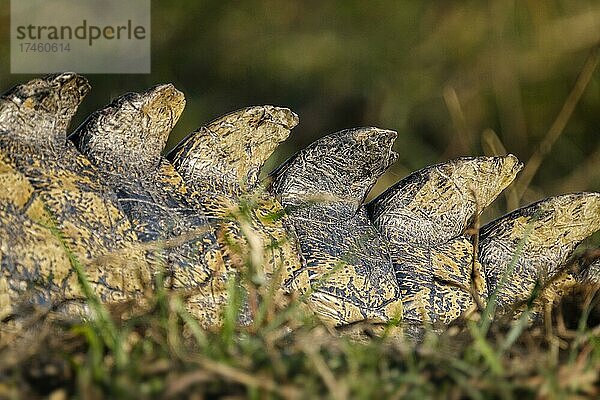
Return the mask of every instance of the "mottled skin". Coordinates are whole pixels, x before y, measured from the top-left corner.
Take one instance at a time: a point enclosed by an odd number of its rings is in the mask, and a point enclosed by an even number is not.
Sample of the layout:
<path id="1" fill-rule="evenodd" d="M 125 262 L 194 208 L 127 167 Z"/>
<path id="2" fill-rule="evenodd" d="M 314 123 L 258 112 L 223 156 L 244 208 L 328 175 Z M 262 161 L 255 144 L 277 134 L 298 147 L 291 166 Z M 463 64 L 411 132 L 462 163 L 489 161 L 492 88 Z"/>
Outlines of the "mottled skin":
<path id="1" fill-rule="evenodd" d="M 51 300 L 77 297 L 81 294 L 78 289 L 68 255 L 60 241 L 47 226 L 53 223 L 43 203 L 26 177 L 12 166 L 5 153 L 9 148 L 0 150 L 0 194 L 0 282 L 0 317 L 13 313 L 13 305 L 19 300 L 27 299 L 38 304 L 48 304 Z M 69 121 L 89 87 L 85 81 L 72 73 L 46 76 L 15 87 L 0 96 L 0 135 L 9 136 L 34 143 L 51 141 L 66 130 Z M 49 132 L 47 138 L 41 132 Z"/>
<path id="2" fill-rule="evenodd" d="M 3 94 L 0 98 L 0 129 L 10 131 L 13 137 L 26 141 L 31 145 L 36 145 L 45 148 L 60 150 L 64 147 L 66 130 L 81 101 L 89 91 L 90 87 L 86 79 L 73 73 L 63 73 L 45 76 L 14 87 Z"/>
<path id="3" fill-rule="evenodd" d="M 256 266 L 269 276 L 281 271 L 275 283 L 287 292 L 311 289 L 308 302 L 322 318 L 338 326 L 367 319 L 383 323 L 400 316 L 409 322 L 450 322 L 474 304 L 474 295 L 484 302 L 487 295 L 497 292 L 502 309 L 527 301 L 538 282 L 545 287 L 544 298 L 556 297 L 578 282 L 598 282 L 598 260 L 576 276 L 567 274 L 568 257 L 581 240 L 600 229 L 600 193 L 579 193 L 555 197 L 527 206 L 486 225 L 481 231 L 477 259 L 473 259 L 474 251 L 468 228 L 471 222 L 513 179 L 520 166 L 514 156 L 460 159 L 421 170 L 405 178 L 366 207 L 362 203 L 375 181 L 397 157 L 390 149 L 396 133 L 375 128 L 352 129 L 324 137 L 295 155 L 272 174 L 272 191 L 282 203 L 262 191 L 258 177 L 261 166 L 299 121 L 290 110 L 269 106 L 253 107 L 226 115 L 191 134 L 169 156 L 175 168 L 159 155 L 184 106 L 183 96 L 170 85 L 161 85 L 141 94 L 128 94 L 91 116 L 73 137 L 92 163 L 66 139 L 65 131 L 73 114 L 89 87 L 84 78 L 71 73 L 47 76 L 16 87 L 0 97 L 0 186 L 0 281 L 0 318 L 11 312 L 14 303 L 24 298 L 38 304 L 83 298 L 72 264 L 77 258 L 102 301 L 110 301 L 133 298 L 150 285 L 157 260 L 169 268 L 169 285 L 189 292 L 188 307 L 205 325 L 219 324 L 222 305 L 226 303 L 225 281 L 241 267 Z M 217 237 L 210 231 L 209 220 L 217 226 Z M 221 261 L 219 246 L 227 257 Z"/>
<path id="4" fill-rule="evenodd" d="M 183 94 L 168 84 L 155 86 L 142 93 L 128 93 L 116 99 L 109 105 L 91 115 L 70 137 L 81 152 L 87 156 L 98 168 L 103 178 L 117 194 L 118 202 L 130 220 L 141 242 L 156 243 L 161 240 L 165 247 L 161 253 L 167 268 L 167 285 L 175 289 L 186 289 L 191 296 L 188 308 L 205 321 L 213 321 L 217 319 L 215 304 L 221 304 L 226 300 L 220 294 L 226 286 L 223 274 L 223 260 L 213 231 L 204 215 L 202 205 L 196 201 L 198 196 L 191 192 L 170 163 L 161 154 L 170 132 L 184 109 L 185 101 Z"/>
<path id="5" fill-rule="evenodd" d="M 0 319 L 12 314 L 17 303 L 25 300 L 39 305 L 50 306 L 53 301 L 82 298 L 82 294 L 77 283 L 75 274 L 71 267 L 69 257 L 59 239 L 47 228 L 21 213 L 8 210 L 0 210 L 0 221 L 2 225 L 0 229 L 0 282 L 0 297 L 5 296 L 5 301 L 0 301 Z"/>
<path id="6" fill-rule="evenodd" d="M 578 277 L 579 282 L 587 283 L 593 285 L 600 285 L 600 259 L 594 262 L 582 271 Z"/>
<path id="7" fill-rule="evenodd" d="M 46 210 L 42 201 L 35 193 L 34 195 L 35 190 L 26 177 L 12 166 L 4 155 L 3 151 L 0 150 L 0 187 L 8 190 L 0 190 L 0 203 L 7 211 L 23 213 L 35 221 L 49 223 L 50 217 Z M 9 135 L 10 133 L 0 129 L 0 135 Z"/>
<path id="8" fill-rule="evenodd" d="M 288 226 L 289 222 L 285 216 L 281 204 L 261 188 L 258 177 L 261 167 L 280 143 L 287 139 L 291 130 L 298 122 L 298 117 L 288 109 L 271 106 L 254 106 L 225 115 L 196 130 L 175 147 L 168 157 L 189 185 L 194 188 L 208 215 L 217 221 L 219 238 L 229 268 L 236 269 L 248 264 L 264 267 L 264 271 L 256 271 L 270 276 L 278 274 L 277 285 L 288 291 L 293 289 L 302 290 L 308 286 L 307 275 L 301 272 L 298 245 Z"/>
<path id="9" fill-rule="evenodd" d="M 564 272 L 565 263 L 577 245 L 584 239 L 600 229 L 600 193 L 574 193 L 549 198 L 516 210 L 484 226 L 480 231 L 479 253 L 480 261 L 483 266 L 490 293 L 498 291 L 498 305 L 502 308 L 509 308 L 516 304 L 527 300 L 538 282 L 542 285 Z M 565 277 L 559 286 L 571 286 L 573 278 Z M 519 244 L 524 247 L 519 252 Z"/>
<path id="10" fill-rule="evenodd" d="M 511 155 L 504 157 L 489 157 L 461 158 L 419 170 L 399 181 L 367 205 L 369 216 L 384 238 L 389 243 L 397 281 L 401 291 L 405 321 L 418 324 L 423 322 L 448 324 L 487 297 L 487 285 L 479 263 L 476 259 L 471 237 L 466 232 L 470 224 L 501 192 L 515 177 L 521 166 L 516 157 Z"/>
<path id="11" fill-rule="evenodd" d="M 90 86 L 84 78 L 72 73 L 50 75 L 29 81 L 25 84 L 15 86 L 0 96 L 0 130 L 3 136 L 36 146 L 61 149 L 69 122 L 76 111 L 81 101 L 90 90 Z M 34 189 L 26 177 L 13 166 L 4 154 L 8 149 L 2 149 L 2 156 L 0 160 L 0 187 L 11 188 L 0 192 L 0 202 L 16 209 L 28 213 L 33 219 L 43 219 L 47 222 L 49 218 L 44 210 L 43 203 L 34 193 Z"/>
<path id="12" fill-rule="evenodd" d="M 102 184 L 94 168 L 66 139 L 66 127 L 83 97 L 89 90 L 87 80 L 75 74 L 65 73 L 45 77 L 11 89 L 0 99 L 0 119 L 6 131 L 0 134 L 1 169 L 5 180 L 11 185 L 1 199 L 6 211 L 3 215 L 1 241 L 3 269 L 9 275 L 8 286 L 12 288 L 23 288 L 23 282 L 45 282 L 45 288 L 61 288 L 59 293 L 46 292 L 46 298 L 76 297 L 82 294 L 74 276 L 66 248 L 82 264 L 95 291 L 105 301 L 123 299 L 142 290 L 149 277 L 143 254 L 132 247 L 137 239 L 127 220 L 118 207 L 115 195 Z"/>
<path id="13" fill-rule="evenodd" d="M 387 246 L 368 218 L 362 202 L 378 178 L 396 159 L 397 155 L 391 149 L 396 132 L 374 128 L 358 128 L 332 134 L 318 140 L 289 159 L 272 174 L 273 181 L 271 189 L 278 197 L 288 213 L 298 236 L 313 292 L 309 301 L 320 316 L 338 326 L 364 320 L 383 322 L 402 317 L 400 293 Z"/>

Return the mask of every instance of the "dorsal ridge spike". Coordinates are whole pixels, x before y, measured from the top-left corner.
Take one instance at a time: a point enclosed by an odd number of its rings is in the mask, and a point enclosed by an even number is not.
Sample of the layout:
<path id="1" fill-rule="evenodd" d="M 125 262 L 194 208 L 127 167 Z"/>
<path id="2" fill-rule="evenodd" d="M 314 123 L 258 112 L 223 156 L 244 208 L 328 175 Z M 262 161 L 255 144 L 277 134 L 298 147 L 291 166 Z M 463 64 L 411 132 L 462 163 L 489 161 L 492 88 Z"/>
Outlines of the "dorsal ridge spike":
<path id="1" fill-rule="evenodd" d="M 345 130 L 328 135 L 316 141 L 287 160 L 271 174 L 272 179 L 271 190 L 281 198 L 284 205 L 295 205 L 313 202 L 325 203 L 330 202 L 345 202 L 353 204 L 354 210 L 358 209 L 377 180 L 397 159 L 398 155 L 391 148 L 398 134 L 394 131 L 371 127 L 364 127 Z"/>
<path id="2" fill-rule="evenodd" d="M 463 157 L 427 167 L 408 175 L 389 188 L 367 205 L 370 217 L 381 232 L 390 240 L 397 242 L 406 242 L 428 246 L 442 243 L 464 233 L 473 218 L 478 216 L 515 178 L 522 165 L 514 155 L 493 157 Z"/>
<path id="3" fill-rule="evenodd" d="M 90 90 L 90 86 L 86 78 L 72 72 L 64 72 L 45 76 L 14 87 L 0 96 L 0 130 L 9 132 L 23 142 L 41 147 L 61 148 L 66 143 L 66 130 L 80 103 Z"/>
<path id="4" fill-rule="evenodd" d="M 89 157 L 93 162 L 109 170 L 122 171 L 134 171 L 141 175 L 145 175 L 154 171 L 159 167 L 161 156 L 171 131 L 178 120 L 185 106 L 185 99 L 183 93 L 179 91 L 171 84 L 161 84 L 153 87 L 141 93 L 127 93 L 120 96 L 107 106 L 91 115 L 70 137 L 82 153 Z"/>
<path id="5" fill-rule="evenodd" d="M 280 143 L 287 139 L 291 131 L 298 123 L 298 116 L 287 108 L 268 105 L 248 107 L 222 116 L 201 127 L 182 140 L 167 156 L 186 180 L 193 181 L 197 188 L 207 193 L 214 192 L 215 185 L 222 188 L 218 191 L 234 197 L 245 191 L 251 190 L 260 184 L 258 177 L 263 165 Z"/>
<path id="6" fill-rule="evenodd" d="M 538 280 L 544 283 L 561 273 L 568 258 L 581 241 L 600 230 L 600 193 L 592 192 L 579 192 L 550 197 L 518 209 L 487 224 L 480 230 L 479 254 L 490 289 L 499 291 L 499 302 L 503 306 L 526 300 L 531 293 Z"/>

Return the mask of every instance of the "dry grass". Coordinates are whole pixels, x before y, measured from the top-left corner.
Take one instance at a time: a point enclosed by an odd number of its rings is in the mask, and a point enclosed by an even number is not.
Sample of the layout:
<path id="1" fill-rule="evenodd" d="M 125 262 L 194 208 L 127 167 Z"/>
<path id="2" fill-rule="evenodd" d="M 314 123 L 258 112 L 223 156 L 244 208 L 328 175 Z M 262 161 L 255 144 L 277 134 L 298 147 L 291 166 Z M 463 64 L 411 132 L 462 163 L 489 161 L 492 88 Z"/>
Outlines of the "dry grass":
<path id="1" fill-rule="evenodd" d="M 89 399 L 112 398 L 282 398 L 286 399 L 325 398 L 339 399 L 350 398 L 597 398 L 600 394 L 600 287 L 581 287 L 545 312 L 545 321 L 529 309 L 519 316 L 506 315 L 493 321 L 477 316 L 458 321 L 440 335 L 427 327 L 420 332 L 421 341 L 408 340 L 402 333 L 403 325 L 377 326 L 366 323 L 341 330 L 332 330 L 304 311 L 297 299 L 282 307 L 263 298 L 273 291 L 267 286 L 258 286 L 242 276 L 246 286 L 255 285 L 250 292 L 258 294 L 261 304 L 269 304 L 264 317 L 247 326 L 238 325 L 239 302 L 233 301 L 224 312 L 224 326 L 211 331 L 203 330 L 184 309 L 182 297 L 164 290 L 157 290 L 147 299 L 149 306 L 141 310 L 133 303 L 116 305 L 106 308 L 90 298 L 96 317 L 84 322 L 65 321 L 50 313 L 31 309 L 18 319 L 19 327 L 12 321 L 4 321 L 0 327 L 0 398 L 76 398 Z M 232 284 L 229 295 L 239 299 L 247 292 Z"/>

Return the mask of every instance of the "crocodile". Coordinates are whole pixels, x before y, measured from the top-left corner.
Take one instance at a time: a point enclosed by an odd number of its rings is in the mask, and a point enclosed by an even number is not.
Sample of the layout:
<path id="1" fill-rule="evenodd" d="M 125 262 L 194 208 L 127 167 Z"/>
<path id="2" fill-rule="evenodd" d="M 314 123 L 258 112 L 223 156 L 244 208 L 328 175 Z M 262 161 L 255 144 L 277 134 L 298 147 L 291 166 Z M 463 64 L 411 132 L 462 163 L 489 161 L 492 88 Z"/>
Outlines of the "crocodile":
<path id="1" fill-rule="evenodd" d="M 392 148 L 397 132 L 371 127 L 350 129 L 325 136 L 301 150 L 261 180 L 259 175 L 265 161 L 298 123 L 298 117 L 286 107 L 253 106 L 222 116 L 191 133 L 165 157 L 161 155 L 169 134 L 184 108 L 183 94 L 169 84 L 122 96 L 90 117 L 67 138 L 66 127 L 89 88 L 87 81 L 73 72 L 47 76 L 13 88 L 0 98 L 0 181 L 12 190 L 0 192 L 0 257 L 1 261 L 0 302 L 3 311 L 26 292 L 33 302 L 42 303 L 70 297 L 83 298 L 74 270 L 80 264 L 100 299 L 105 303 L 135 298 L 153 285 L 157 274 L 164 271 L 169 289 L 185 291 L 186 308 L 206 326 L 220 323 L 223 306 L 229 302 L 228 285 L 250 269 L 252 279 L 270 283 L 276 293 L 300 295 L 310 309 L 331 326 L 342 326 L 365 320 L 385 324 L 400 320 L 418 324 L 435 323 L 446 325 L 492 299 L 505 309 L 527 300 L 536 287 L 564 276 L 567 260 L 579 242 L 600 228 L 599 193 L 578 193 L 553 197 L 514 211 L 478 229 L 472 229 L 480 214 L 513 180 L 521 166 L 515 156 L 461 158 L 420 170 L 403 179 L 369 203 L 364 202 L 375 182 L 398 157 Z M 247 290 L 242 323 L 253 319 L 252 301 Z M 594 269 L 590 267 L 580 275 L 593 282 Z M 565 274 L 565 288 L 577 280 Z"/>

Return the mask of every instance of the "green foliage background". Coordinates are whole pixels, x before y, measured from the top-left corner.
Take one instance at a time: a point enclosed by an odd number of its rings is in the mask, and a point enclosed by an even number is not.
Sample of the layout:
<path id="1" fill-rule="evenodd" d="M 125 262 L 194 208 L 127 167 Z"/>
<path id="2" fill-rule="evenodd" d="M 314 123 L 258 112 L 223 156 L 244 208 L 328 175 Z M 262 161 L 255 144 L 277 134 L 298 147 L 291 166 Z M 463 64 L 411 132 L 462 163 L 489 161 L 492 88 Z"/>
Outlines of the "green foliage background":
<path id="1" fill-rule="evenodd" d="M 298 1 L 252 0 L 239 2 L 178 0 L 166 2 L 152 1 L 152 73 L 148 75 L 89 75 L 93 90 L 74 123 L 82 121 L 86 115 L 125 91 L 141 90 L 158 82 L 172 82 L 187 95 L 188 107 L 171 138 L 170 145 L 204 123 L 224 113 L 249 105 L 268 104 L 287 106 L 299 114 L 301 122 L 288 142 L 277 151 L 267 169 L 320 136 L 348 127 L 372 125 L 399 131 L 396 148 L 401 158 L 375 189 L 375 193 L 417 168 L 459 156 L 483 154 L 482 133 L 488 128 L 495 132 L 508 150 L 525 162 L 541 142 L 560 111 L 591 49 L 600 42 L 600 3 L 591 0 L 463 1 Z M 535 177 L 522 203 L 565 191 L 600 190 L 600 74 L 596 71 L 564 130 Z M 31 77 L 9 74 L 9 0 L 0 0 L 0 35 L 0 85 L 4 89 Z"/>

